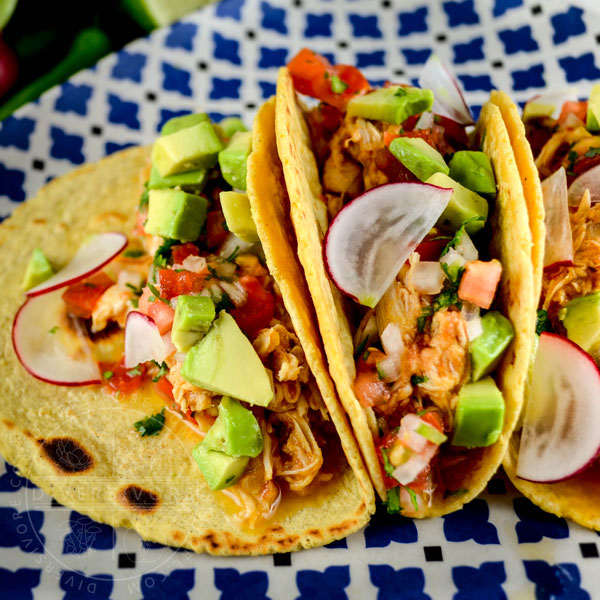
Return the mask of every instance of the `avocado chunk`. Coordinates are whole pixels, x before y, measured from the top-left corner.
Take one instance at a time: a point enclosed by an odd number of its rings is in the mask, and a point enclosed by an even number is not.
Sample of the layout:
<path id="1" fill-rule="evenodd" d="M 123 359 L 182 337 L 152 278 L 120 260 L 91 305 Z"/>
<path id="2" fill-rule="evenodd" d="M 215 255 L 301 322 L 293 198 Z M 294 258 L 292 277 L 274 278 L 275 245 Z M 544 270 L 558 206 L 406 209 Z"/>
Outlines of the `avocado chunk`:
<path id="1" fill-rule="evenodd" d="M 172 341 L 178 352 L 186 352 L 193 346 L 202 339 L 209 329 L 215 317 L 215 308 L 211 299 L 204 296 L 178 295 L 177 302 L 171 335 Z"/>
<path id="2" fill-rule="evenodd" d="M 471 221 L 465 225 L 465 229 L 471 236 L 483 228 L 488 214 L 488 203 L 486 199 L 463 186 L 445 174 L 438 172 L 429 177 L 425 182 L 443 188 L 452 188 L 454 191 L 448 204 L 436 224 L 440 227 L 448 230 L 455 231 L 459 229 L 464 222 L 477 217 L 481 217 L 481 219 Z"/>
<path id="3" fill-rule="evenodd" d="M 243 132 L 247 131 L 247 128 L 239 117 L 227 117 L 218 123 L 218 126 L 221 132 L 223 137 L 228 140 L 237 132 Z"/>
<path id="4" fill-rule="evenodd" d="M 160 132 L 161 136 L 167 136 L 182 130 L 193 126 L 203 122 L 210 122 L 208 115 L 204 113 L 196 113 L 177 117 L 174 117 L 167 121 L 162 127 Z"/>
<path id="5" fill-rule="evenodd" d="M 496 184 L 494 175 L 490 160 L 486 154 L 480 151 L 459 151 L 454 154 L 449 164 L 450 170 L 450 177 L 468 189 L 479 194 L 494 196 L 496 192 Z"/>
<path id="6" fill-rule="evenodd" d="M 159 174 L 163 177 L 189 171 L 210 168 L 216 163 L 218 153 L 224 148 L 210 121 L 203 121 L 190 127 L 185 128 L 168 135 L 160 137 L 155 141 L 152 150 L 152 164 L 157 170 Z"/>
<path id="7" fill-rule="evenodd" d="M 600 292 L 595 292 L 590 294 L 576 298 L 567 303 L 564 308 L 559 311 L 559 317 L 567 331 L 567 337 L 578 345 L 586 352 L 593 354 L 600 348 Z"/>
<path id="8" fill-rule="evenodd" d="M 500 391 L 491 377 L 487 376 L 479 381 L 465 384 L 461 389 L 459 393 L 455 414 L 454 432 L 452 441 L 452 445 L 470 448 L 488 446 L 496 442 L 502 430 L 504 419 L 504 401 Z"/>
<path id="9" fill-rule="evenodd" d="M 263 450 L 263 439 L 260 427 L 256 418 L 251 411 L 244 407 L 236 400 L 224 396 L 219 405 L 219 416 L 209 431 L 210 435 L 206 436 L 204 443 L 210 450 L 217 450 L 231 456 L 237 457 L 242 456 L 257 457 Z"/>
<path id="10" fill-rule="evenodd" d="M 398 137 L 393 140 L 389 147 L 390 152 L 410 171 L 421 181 L 426 181 L 432 174 L 440 172 L 446 174 L 450 171 L 441 154 L 424 140 L 421 138 Z"/>
<path id="11" fill-rule="evenodd" d="M 180 188 L 185 191 L 192 193 L 200 193 L 204 187 L 208 176 L 208 171 L 203 169 L 181 173 L 164 177 L 161 177 L 156 168 L 152 167 L 148 184 L 148 189 L 159 189 Z"/>
<path id="12" fill-rule="evenodd" d="M 252 132 L 247 131 L 235 133 L 226 147 L 219 153 L 218 158 L 222 176 L 233 188 L 246 191 L 247 160 L 251 152 L 252 138 Z"/>
<path id="13" fill-rule="evenodd" d="M 144 226 L 146 233 L 187 242 L 195 241 L 199 236 L 205 221 L 208 202 L 206 198 L 177 190 L 167 189 L 163 190 L 149 190 L 148 218 Z"/>
<path id="14" fill-rule="evenodd" d="M 249 457 L 232 457 L 222 452 L 209 449 L 205 444 L 205 440 L 196 446 L 192 452 L 192 455 L 199 467 L 209 487 L 214 491 L 221 490 L 234 485 L 244 472 L 249 461 Z"/>
<path id="15" fill-rule="evenodd" d="M 220 201 L 221 205 L 228 229 L 243 241 L 250 243 L 255 243 L 259 241 L 256 226 L 253 220 L 249 201 L 246 194 L 229 191 L 220 192 Z"/>
<path id="16" fill-rule="evenodd" d="M 347 115 L 361 117 L 366 119 L 382 121 L 401 125 L 410 116 L 431 110 L 434 100 L 434 96 L 432 90 L 417 88 L 410 88 L 399 86 L 392 86 L 385 88 L 381 88 L 367 94 L 353 97 L 347 105 Z"/>
<path id="17" fill-rule="evenodd" d="M 586 124 L 587 129 L 591 132 L 596 132 L 600 131 L 600 84 L 595 84 L 592 89 L 589 97 Z"/>
<path id="18" fill-rule="evenodd" d="M 223 310 L 203 339 L 190 349 L 183 363 L 181 374 L 186 381 L 201 388 L 241 400 L 253 405 L 268 406 L 274 395 L 272 381 L 254 348 L 230 314 Z"/>
<path id="19" fill-rule="evenodd" d="M 27 265 L 22 284 L 23 290 L 28 290 L 40 284 L 50 278 L 55 273 L 53 268 L 41 249 L 35 247 Z"/>
<path id="20" fill-rule="evenodd" d="M 497 311 L 489 311 L 481 318 L 482 333 L 469 344 L 469 350 L 471 359 L 472 373 L 472 380 L 477 381 L 494 370 L 497 366 L 504 352 L 514 337 L 514 330 L 511 322 Z"/>

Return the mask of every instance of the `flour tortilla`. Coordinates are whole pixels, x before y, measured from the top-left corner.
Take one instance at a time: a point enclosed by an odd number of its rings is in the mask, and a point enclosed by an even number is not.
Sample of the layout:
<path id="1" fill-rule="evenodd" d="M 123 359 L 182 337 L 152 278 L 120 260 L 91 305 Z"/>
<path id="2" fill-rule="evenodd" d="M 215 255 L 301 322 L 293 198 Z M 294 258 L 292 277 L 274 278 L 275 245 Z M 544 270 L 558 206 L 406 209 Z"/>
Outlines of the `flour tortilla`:
<path id="1" fill-rule="evenodd" d="M 333 414 L 355 472 L 349 467 L 315 496 L 294 503 L 261 530 L 252 532 L 240 526 L 208 487 L 190 453 L 200 438 L 174 414 L 167 411 L 165 426 L 159 435 L 141 438 L 132 424 L 166 406 L 150 389 L 119 399 L 103 392 L 99 387 L 59 387 L 38 381 L 27 373 L 15 357 L 10 336 L 13 317 L 24 299 L 20 282 L 34 246 L 41 247 L 55 266 L 66 265 L 89 234 L 105 231 L 132 232 L 142 182 L 141 175 L 148 163 L 149 149 L 134 147 L 52 181 L 0 226 L 0 288 L 4 291 L 0 312 L 2 335 L 0 343 L 0 378 L 3 383 L 3 400 L 0 404 L 0 453 L 24 475 L 63 504 L 101 522 L 136 529 L 144 539 L 213 554 L 261 554 L 290 551 L 330 543 L 364 526 L 373 510 L 373 499 L 358 455 L 339 415 Z M 307 356 L 318 381 L 328 393 L 327 404 L 335 410 L 336 399 L 319 355 L 315 325 L 304 304 L 285 298 L 300 336 L 309 340 Z M 275 153 L 268 157 L 270 129 L 264 135 L 255 128 L 257 147 L 252 161 L 275 177 L 280 167 Z M 282 289 L 299 290 L 303 284 L 287 280 L 287 265 L 282 262 L 274 276 Z M 265 200 L 259 193 L 253 195 L 255 207 Z M 261 236 L 269 235 L 265 227 L 260 227 Z"/>
<path id="2" fill-rule="evenodd" d="M 496 381 L 503 393 L 506 407 L 504 427 L 498 441 L 490 447 L 472 451 L 457 487 L 467 492 L 444 498 L 441 493 L 435 495 L 431 506 L 425 516 L 437 516 L 456 510 L 479 494 L 500 464 L 519 416 L 531 350 L 535 320 L 535 309 L 531 261 L 532 243 L 523 191 L 509 137 L 498 107 L 489 103 L 484 106 L 478 125 L 478 132 L 483 150 L 491 159 L 498 185 L 498 194 L 491 220 L 494 225 L 493 252 L 503 265 L 501 300 L 504 314 L 511 320 L 515 330 L 515 337 L 495 374 Z M 352 339 L 348 322 L 343 310 L 340 293 L 327 277 L 322 255 L 322 241 L 327 228 L 318 170 L 301 105 L 297 97 L 288 71 L 283 67 L 279 73 L 277 88 L 276 123 L 278 151 L 282 163 L 291 206 L 291 214 L 298 241 L 298 253 L 315 306 L 330 371 L 342 403 L 348 415 L 375 488 L 384 500 L 386 493 L 367 415 L 354 394 L 353 385 L 355 374 Z"/>
<path id="3" fill-rule="evenodd" d="M 600 530 L 600 465 L 596 465 L 580 474 L 566 481 L 552 484 L 543 484 L 526 481 L 516 476 L 517 461 L 520 439 L 520 431 L 516 431 L 511 440 L 508 451 L 503 462 L 504 469 L 516 488 L 531 501 L 546 511 L 561 517 L 568 518 L 585 527 Z M 543 259 L 545 243 L 544 206 L 540 180 L 531 149 L 525 135 L 525 131 L 520 115 L 514 106 L 507 106 L 506 96 L 493 91 L 491 100 L 498 105 L 511 138 L 511 142 L 518 166 L 528 208 L 533 245 L 533 256 L 539 255 L 540 267 L 535 272 L 540 281 L 534 298 L 536 307 L 539 302 L 543 271 Z"/>

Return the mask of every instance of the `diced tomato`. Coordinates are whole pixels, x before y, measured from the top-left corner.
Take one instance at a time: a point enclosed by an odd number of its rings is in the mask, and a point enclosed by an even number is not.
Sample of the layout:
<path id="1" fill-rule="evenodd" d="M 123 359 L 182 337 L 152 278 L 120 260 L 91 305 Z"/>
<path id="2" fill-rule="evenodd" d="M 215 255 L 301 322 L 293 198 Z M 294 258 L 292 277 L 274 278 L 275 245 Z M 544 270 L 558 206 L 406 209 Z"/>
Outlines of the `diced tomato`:
<path id="1" fill-rule="evenodd" d="M 343 113 L 336 108 L 332 106 L 327 104 L 320 105 L 320 112 L 325 129 L 331 131 L 335 131 L 339 126 L 343 117 Z"/>
<path id="2" fill-rule="evenodd" d="M 432 239 L 423 241 L 416 247 L 415 252 L 419 253 L 421 261 L 438 261 L 441 253 L 448 243 L 450 238 L 442 238 L 440 239 Z"/>
<path id="3" fill-rule="evenodd" d="M 467 264 L 459 286 L 458 293 L 459 298 L 465 301 L 470 302 L 482 308 L 487 309 L 491 306 L 502 272 L 502 265 L 498 260 L 486 261 L 475 260 L 468 263 Z"/>
<path id="4" fill-rule="evenodd" d="M 388 386 L 379 377 L 376 370 L 364 371 L 357 373 L 353 386 L 357 398 L 361 404 L 366 407 L 372 407 L 390 400 L 391 395 Z"/>
<path id="5" fill-rule="evenodd" d="M 460 150 L 469 147 L 469 140 L 464 126 L 450 118 L 440 115 L 435 115 L 434 120 L 435 124 L 444 128 L 444 137 L 448 143 L 452 146 L 454 150 Z"/>
<path id="6" fill-rule="evenodd" d="M 370 90 L 370 86 L 367 80 L 355 67 L 348 65 L 332 66 L 326 58 L 304 47 L 288 64 L 288 69 L 292 77 L 295 89 L 300 93 L 316 98 L 343 111 L 351 97 L 362 91 Z M 332 88 L 332 77 L 338 77 L 347 87 L 342 93 L 335 93 Z"/>
<path id="7" fill-rule="evenodd" d="M 111 364 L 101 363 L 100 367 L 103 374 L 110 375 L 103 378 L 104 383 L 111 391 L 120 392 L 127 394 L 131 393 L 138 389 L 143 383 L 146 372 L 146 368 L 144 364 L 138 364 L 134 369 L 124 367 L 124 358 L 120 362 Z"/>
<path id="8" fill-rule="evenodd" d="M 195 244 L 191 243 L 186 243 L 182 245 L 176 245 L 171 248 L 172 254 L 173 263 L 178 264 L 182 264 L 185 259 L 189 256 L 199 256 L 199 249 Z"/>
<path id="9" fill-rule="evenodd" d="M 239 326 L 252 341 L 260 330 L 268 326 L 274 315 L 275 305 L 274 296 L 263 288 L 256 277 L 247 275 L 239 279 L 240 284 L 242 285 L 247 293 L 247 298 L 245 304 L 230 311 Z"/>
<path id="10" fill-rule="evenodd" d="M 161 295 L 164 299 L 170 299 L 177 296 L 185 294 L 192 294 L 201 292 L 205 284 L 205 278 L 208 274 L 208 271 L 204 274 L 195 273 L 190 271 L 182 270 L 178 272 L 172 269 L 160 269 L 158 273 L 159 286 Z"/>
<path id="11" fill-rule="evenodd" d="M 429 410 L 420 415 L 420 418 L 434 427 L 439 431 L 442 432 L 444 431 L 444 427 L 442 418 L 440 414 L 435 411 Z"/>
<path id="12" fill-rule="evenodd" d="M 394 133 L 388 130 L 384 132 L 383 137 L 384 145 L 388 148 L 392 141 L 398 137 L 400 137 L 400 133 Z"/>
<path id="13" fill-rule="evenodd" d="M 142 236 L 146 235 L 144 228 L 144 224 L 147 218 L 147 214 L 137 211 L 135 219 L 134 234 L 138 236 Z"/>
<path id="14" fill-rule="evenodd" d="M 63 292 L 62 297 L 67 307 L 68 312 L 78 317 L 86 319 L 91 317 L 94 307 L 102 295 L 114 282 L 110 277 L 103 272 L 99 272 L 84 280 L 70 286 Z"/>
<path id="15" fill-rule="evenodd" d="M 406 132 L 412 131 L 416 125 L 421 115 L 419 114 L 414 114 L 416 115 L 412 115 L 405 120 L 402 124 L 402 129 Z"/>
<path id="16" fill-rule="evenodd" d="M 398 160 L 391 154 L 387 148 L 380 148 L 375 151 L 375 156 L 374 158 L 377 168 L 384 172 L 384 173 L 392 183 L 405 182 L 419 182 L 418 178 L 411 172 Z"/>
<path id="17" fill-rule="evenodd" d="M 153 383 L 157 392 L 164 398 L 171 401 L 174 401 L 173 391 L 173 387 L 167 376 L 163 376 L 156 382 Z"/>
<path id="18" fill-rule="evenodd" d="M 138 307 L 139 311 L 151 317 L 154 321 L 161 335 L 163 335 L 171 330 L 174 318 L 175 311 L 169 306 L 160 300 L 156 298 L 152 302 L 148 299 L 154 296 L 148 287 L 144 287 L 142 296 L 140 297 Z"/>
<path id="19" fill-rule="evenodd" d="M 221 245 L 225 240 L 227 238 L 228 232 L 225 226 L 226 221 L 223 212 L 220 210 L 212 210 L 208 212 L 206 219 L 206 244 L 209 249 L 215 248 Z"/>
<path id="20" fill-rule="evenodd" d="M 417 492 L 421 492 L 429 489 L 430 491 L 432 484 L 432 474 L 431 465 L 429 464 L 423 469 L 411 483 L 406 486 Z"/>
<path id="21" fill-rule="evenodd" d="M 586 101 L 566 101 L 563 105 L 558 120 L 559 123 L 564 123 L 569 114 L 574 114 L 578 118 L 585 124 L 587 118 L 588 102 Z"/>
<path id="22" fill-rule="evenodd" d="M 388 475 L 385 471 L 385 462 L 383 456 L 382 449 L 387 450 L 393 445 L 397 438 L 398 434 L 398 430 L 396 429 L 391 431 L 386 435 L 375 440 L 376 451 L 381 467 L 384 483 L 387 489 L 399 486 L 399 482 L 394 478 Z"/>

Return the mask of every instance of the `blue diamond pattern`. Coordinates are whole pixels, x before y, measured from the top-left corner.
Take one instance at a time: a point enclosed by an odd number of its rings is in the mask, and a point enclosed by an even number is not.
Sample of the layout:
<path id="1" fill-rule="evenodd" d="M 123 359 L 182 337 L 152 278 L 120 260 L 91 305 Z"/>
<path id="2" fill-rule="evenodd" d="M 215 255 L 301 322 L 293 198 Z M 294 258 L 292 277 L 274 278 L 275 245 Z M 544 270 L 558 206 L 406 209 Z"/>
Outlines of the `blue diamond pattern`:
<path id="1" fill-rule="evenodd" d="M 170 31 L 165 40 L 165 45 L 170 48 L 181 48 L 191 52 L 193 49 L 194 40 L 197 33 L 197 26 L 192 23 L 176 23 L 171 26 Z"/>
<path id="2" fill-rule="evenodd" d="M 333 15 L 329 13 L 319 14 L 312 14 L 310 13 L 306 15 L 306 26 L 304 32 L 305 37 L 309 38 L 322 37 L 331 37 L 332 31 Z"/>
<path id="3" fill-rule="evenodd" d="M 147 61 L 146 55 L 136 52 L 132 53 L 122 49 L 117 55 L 117 61 L 112 70 L 112 77 L 116 79 L 126 80 L 130 80 L 138 83 L 142 81 L 142 73 Z"/>
<path id="4" fill-rule="evenodd" d="M 214 58 L 225 60 L 235 65 L 241 65 L 242 63 L 239 53 L 240 47 L 239 41 L 225 37 L 218 32 L 213 32 L 214 52 Z"/>

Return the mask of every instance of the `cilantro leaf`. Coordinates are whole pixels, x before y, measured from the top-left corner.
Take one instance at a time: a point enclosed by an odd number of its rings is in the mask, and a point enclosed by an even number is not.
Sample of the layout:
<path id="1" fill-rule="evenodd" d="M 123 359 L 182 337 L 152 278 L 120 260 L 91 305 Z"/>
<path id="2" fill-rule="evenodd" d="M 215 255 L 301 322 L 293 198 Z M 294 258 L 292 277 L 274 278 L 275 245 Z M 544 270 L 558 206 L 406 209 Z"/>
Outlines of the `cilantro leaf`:
<path id="1" fill-rule="evenodd" d="M 168 373 L 168 367 L 164 361 L 159 365 L 156 361 L 152 361 L 158 368 L 159 366 L 159 370 L 156 376 L 151 379 L 155 383 L 159 381 L 159 379 Z"/>
<path id="2" fill-rule="evenodd" d="M 141 296 L 143 292 L 143 290 L 140 286 L 139 288 L 130 283 L 126 283 L 126 287 L 130 289 L 136 297 L 137 296 Z"/>
<path id="3" fill-rule="evenodd" d="M 411 377 L 411 385 L 414 386 L 421 384 L 419 383 L 424 383 L 428 381 L 428 377 L 427 376 L 413 375 Z"/>
<path id="4" fill-rule="evenodd" d="M 364 351 L 366 347 L 368 340 L 368 336 L 365 336 L 360 343 L 356 349 L 354 355 L 355 358 L 358 358 Z"/>
<path id="5" fill-rule="evenodd" d="M 411 502 L 416 512 L 418 512 L 419 508 L 419 506 L 416 492 L 410 488 L 405 486 L 406 491 L 407 491 L 410 496 L 411 500 Z"/>
<path id="6" fill-rule="evenodd" d="M 240 246 L 236 246 L 233 252 L 227 257 L 225 259 L 226 262 L 233 262 L 238 255 L 240 251 Z"/>
<path id="7" fill-rule="evenodd" d="M 165 409 L 163 408 L 160 412 L 156 414 L 141 420 L 134 423 L 134 428 L 137 430 L 141 437 L 156 435 L 161 431 L 164 425 L 165 419 L 164 413 Z"/>
<path id="8" fill-rule="evenodd" d="M 106 380 L 108 380 L 112 378 L 114 374 L 112 371 L 111 371 L 108 370 L 103 373 L 103 378 Z"/>
<path id="9" fill-rule="evenodd" d="M 139 205 L 139 210 L 140 210 L 147 206 L 149 202 L 149 191 L 146 189 L 142 194 L 140 198 Z"/>
<path id="10" fill-rule="evenodd" d="M 336 94 L 341 94 L 349 87 L 347 83 L 340 79 L 337 75 L 332 75 L 330 83 L 332 92 Z"/>
<path id="11" fill-rule="evenodd" d="M 381 448 L 381 454 L 383 458 L 384 466 L 384 470 L 387 475 L 391 477 L 393 476 L 394 468 L 390 461 L 388 456 L 388 452 L 386 448 Z"/>
<path id="12" fill-rule="evenodd" d="M 407 92 L 405 88 L 403 87 L 398 87 L 398 88 L 394 94 L 394 96 L 395 96 L 399 97 L 407 95 Z"/>
<path id="13" fill-rule="evenodd" d="M 463 221 L 461 226 L 455 233 L 453 237 L 443 250 L 440 256 L 442 257 L 447 254 L 450 248 L 454 248 L 459 245 L 467 225 L 473 222 L 485 221 L 485 217 L 481 216 L 475 216 Z"/>
<path id="14" fill-rule="evenodd" d="M 171 253 L 171 247 L 180 243 L 178 240 L 165 238 L 163 242 L 156 252 L 153 260 L 153 264 L 158 267 L 163 267 L 167 266 Z"/>
<path id="15" fill-rule="evenodd" d="M 227 292 L 223 291 L 221 298 L 215 306 L 215 311 L 217 315 L 222 309 L 227 311 L 235 307 L 235 306 Z"/>
<path id="16" fill-rule="evenodd" d="M 386 507 L 389 514 L 396 514 L 401 513 L 401 510 L 399 496 L 399 486 L 389 489 L 387 492 L 387 500 L 383 503 Z"/>
<path id="17" fill-rule="evenodd" d="M 59 326 L 53 326 L 47 333 L 54 334 L 59 330 Z"/>
<path id="18" fill-rule="evenodd" d="M 585 151 L 584 157 L 588 158 L 592 158 L 598 155 L 600 155 L 600 147 L 591 147 L 586 153 Z"/>
<path id="19" fill-rule="evenodd" d="M 141 375 L 141 373 L 142 373 L 139 365 L 137 365 L 137 366 L 127 371 L 127 375 L 130 377 L 133 377 Z"/>
<path id="20" fill-rule="evenodd" d="M 125 257 L 134 258 L 138 258 L 144 255 L 144 251 L 143 250 L 135 249 L 125 250 L 124 255 Z"/>
<path id="21" fill-rule="evenodd" d="M 154 295 L 148 298 L 151 303 L 157 299 L 159 300 L 168 306 L 170 306 L 170 302 L 167 299 L 160 297 L 160 293 L 158 289 L 153 285 L 149 283 L 148 282 L 148 287 L 152 293 Z M 155 298 L 152 301 L 151 298 Z"/>
<path id="22" fill-rule="evenodd" d="M 539 335 L 543 332 L 552 332 L 553 330 L 552 325 L 549 318 L 546 310 L 541 309 L 537 311 L 536 328 L 536 334 Z"/>

